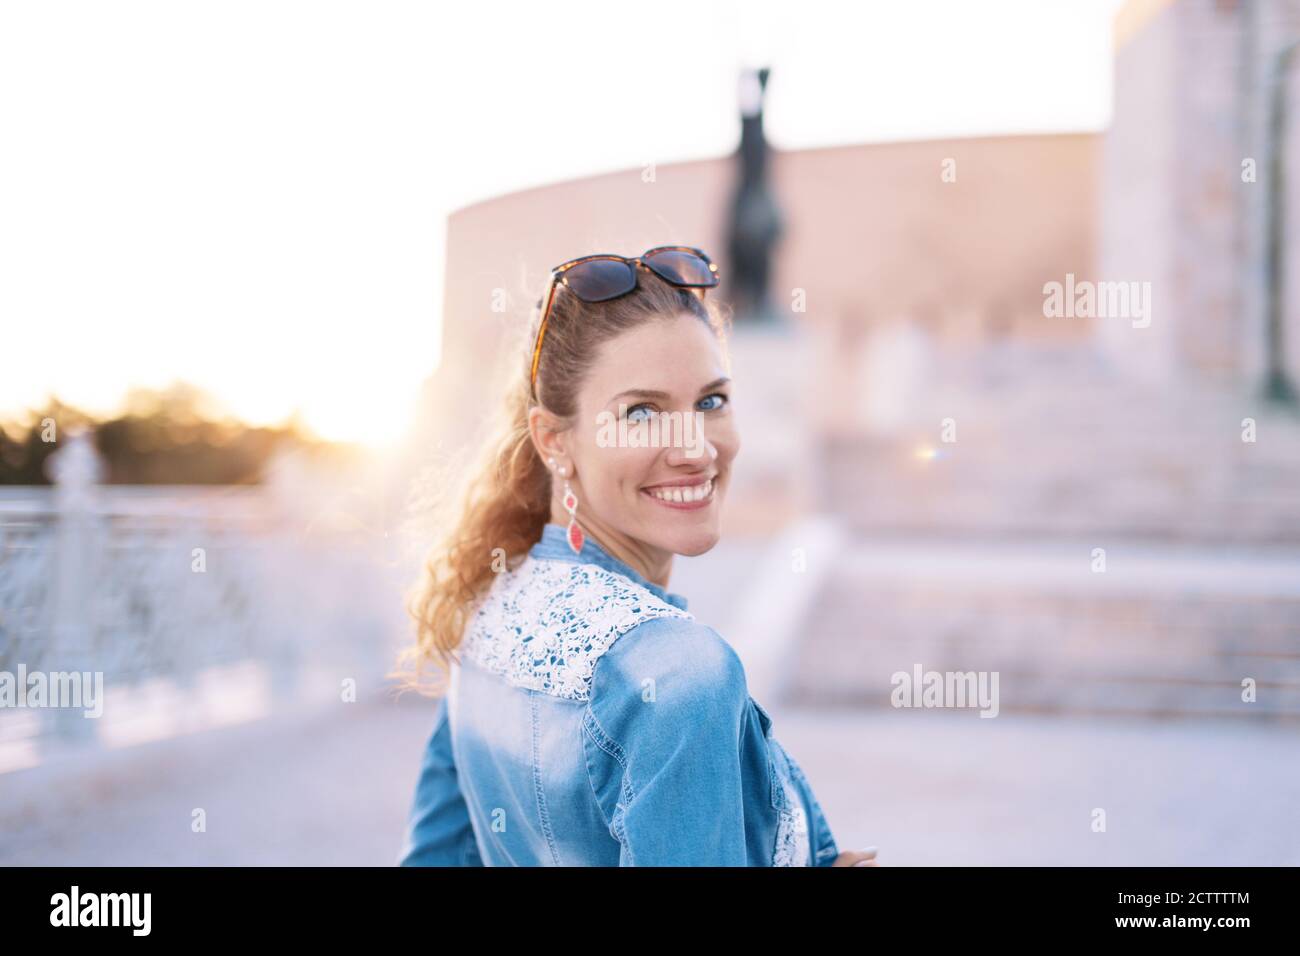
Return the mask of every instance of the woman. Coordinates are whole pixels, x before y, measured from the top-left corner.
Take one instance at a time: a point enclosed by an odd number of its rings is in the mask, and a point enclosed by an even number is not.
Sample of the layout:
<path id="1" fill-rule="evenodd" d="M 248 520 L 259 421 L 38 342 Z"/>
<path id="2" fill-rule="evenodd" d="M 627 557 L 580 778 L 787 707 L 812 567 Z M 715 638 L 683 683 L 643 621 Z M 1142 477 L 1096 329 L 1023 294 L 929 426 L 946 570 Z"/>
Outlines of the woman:
<path id="1" fill-rule="evenodd" d="M 741 660 L 720 634 L 688 613 L 686 599 L 667 590 L 674 556 L 706 553 L 719 539 L 720 513 L 739 445 L 725 355 L 727 320 L 705 297 L 718 272 L 703 251 L 661 246 L 633 260 L 601 254 L 556 267 L 505 402 L 505 419 L 431 559 L 414 607 L 419 640 L 407 653 L 417 680 L 425 663 L 436 660 L 447 673 L 446 692 L 439 698 L 399 861 L 402 865 L 874 865 L 874 850 L 841 853 L 804 773 L 771 734 L 771 719 L 748 693 Z"/>

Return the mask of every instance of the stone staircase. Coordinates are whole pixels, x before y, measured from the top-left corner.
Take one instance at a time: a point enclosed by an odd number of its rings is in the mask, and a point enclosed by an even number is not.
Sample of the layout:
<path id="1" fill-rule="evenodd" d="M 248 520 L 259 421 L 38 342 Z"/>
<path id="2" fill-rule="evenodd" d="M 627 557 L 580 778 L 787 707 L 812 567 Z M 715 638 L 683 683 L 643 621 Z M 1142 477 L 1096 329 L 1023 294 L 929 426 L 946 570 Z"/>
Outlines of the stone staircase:
<path id="1" fill-rule="evenodd" d="M 1203 548 L 1157 548 L 1133 542 L 1118 542 L 1108 550 L 1106 572 L 1094 572 L 1087 543 L 909 542 L 858 538 L 841 553 L 801 629 L 803 637 L 788 686 L 792 698 L 806 703 L 888 705 L 894 672 L 914 670 L 998 672 L 1002 711 L 1105 712 L 1180 715 L 1205 714 L 1300 721 L 1300 551 L 1269 549 L 1267 554 Z M 1243 680 L 1255 682 L 1256 701 L 1242 701 Z"/>
<path id="2" fill-rule="evenodd" d="M 1096 537 L 1099 546 L 1111 535 L 1208 544 L 1300 544 L 1300 419 L 1261 406 L 1252 396 L 1226 392 L 1163 393 L 1133 388 L 1055 388 L 1024 386 L 1009 394 L 966 393 L 932 401 L 930 420 L 892 435 L 833 440 L 824 445 L 820 462 L 821 500 L 835 502 L 850 524 L 867 533 L 884 532 L 1026 536 L 1079 535 Z M 956 422 L 957 442 L 939 442 L 939 421 L 949 416 Z M 1255 419 L 1256 441 L 1242 441 L 1242 420 Z M 938 458 L 917 456 L 925 446 L 938 452 Z"/>
<path id="3" fill-rule="evenodd" d="M 1161 390 L 1117 382 L 1094 366 L 1079 364 L 937 388 L 904 428 L 823 442 L 819 463 L 819 499 L 829 504 L 850 535 L 812 606 L 789 687 L 796 700 L 887 704 L 896 670 L 998 671 L 1003 709 L 1160 714 L 1211 714 L 1300 720 L 1300 418 L 1262 406 L 1252 394 L 1205 387 Z M 957 442 L 940 442 L 940 421 L 955 420 Z M 1255 419 L 1256 441 L 1242 441 L 1242 419 Z M 1257 701 L 1242 702 L 1243 680 L 1255 681 Z M 1094 570 L 1094 549 L 1105 549 L 1105 571 Z"/>

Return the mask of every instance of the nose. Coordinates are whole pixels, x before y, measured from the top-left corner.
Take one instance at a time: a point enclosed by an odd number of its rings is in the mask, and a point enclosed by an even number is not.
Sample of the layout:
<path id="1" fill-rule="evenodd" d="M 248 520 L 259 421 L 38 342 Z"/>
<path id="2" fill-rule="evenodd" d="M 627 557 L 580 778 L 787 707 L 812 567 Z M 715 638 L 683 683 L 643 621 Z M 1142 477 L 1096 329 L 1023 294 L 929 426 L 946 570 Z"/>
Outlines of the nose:
<path id="1" fill-rule="evenodd" d="M 682 416 L 680 429 L 676 429 L 666 450 L 665 460 L 669 467 L 705 470 L 718 458 L 718 449 L 708 438 L 701 413 L 689 412 Z"/>

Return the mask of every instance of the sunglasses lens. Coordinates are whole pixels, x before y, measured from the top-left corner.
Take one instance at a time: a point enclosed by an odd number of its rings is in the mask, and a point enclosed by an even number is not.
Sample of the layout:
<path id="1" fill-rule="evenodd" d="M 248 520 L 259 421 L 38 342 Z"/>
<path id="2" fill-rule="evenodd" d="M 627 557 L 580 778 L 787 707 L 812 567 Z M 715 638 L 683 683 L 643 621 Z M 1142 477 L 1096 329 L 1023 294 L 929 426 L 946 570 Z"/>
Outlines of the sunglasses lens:
<path id="1" fill-rule="evenodd" d="M 565 271 L 563 277 L 569 289 L 586 302 L 599 302 L 618 297 L 632 290 L 636 283 L 633 267 L 625 262 L 608 259 L 596 259 L 580 263 Z"/>
<path id="2" fill-rule="evenodd" d="M 698 255 L 690 252 L 673 250 L 660 250 L 643 257 L 642 261 L 664 279 L 679 285 L 695 287 L 715 287 L 718 283 L 718 277 L 710 268 L 708 263 Z"/>

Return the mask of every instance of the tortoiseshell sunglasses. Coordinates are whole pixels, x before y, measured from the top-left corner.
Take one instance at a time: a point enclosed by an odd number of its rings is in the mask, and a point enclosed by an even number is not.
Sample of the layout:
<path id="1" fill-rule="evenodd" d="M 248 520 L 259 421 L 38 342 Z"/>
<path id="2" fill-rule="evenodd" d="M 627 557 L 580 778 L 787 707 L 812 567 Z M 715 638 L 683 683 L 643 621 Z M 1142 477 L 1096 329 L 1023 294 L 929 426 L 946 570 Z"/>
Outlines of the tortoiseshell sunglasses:
<path id="1" fill-rule="evenodd" d="M 662 246 L 649 249 L 639 257 L 631 258 L 613 254 L 592 254 L 568 261 L 552 269 L 544 299 L 537 300 L 542 312 L 531 368 L 531 380 L 534 398 L 536 394 L 536 380 L 541 348 L 557 286 L 563 285 L 584 302 L 593 303 L 611 300 L 633 291 L 637 285 L 637 267 L 649 268 L 662 279 L 678 287 L 706 289 L 716 287 L 719 282 L 718 268 L 702 249 L 684 246 Z"/>

